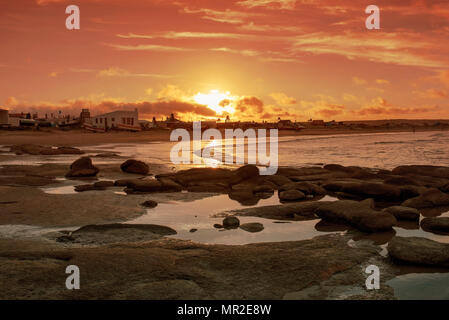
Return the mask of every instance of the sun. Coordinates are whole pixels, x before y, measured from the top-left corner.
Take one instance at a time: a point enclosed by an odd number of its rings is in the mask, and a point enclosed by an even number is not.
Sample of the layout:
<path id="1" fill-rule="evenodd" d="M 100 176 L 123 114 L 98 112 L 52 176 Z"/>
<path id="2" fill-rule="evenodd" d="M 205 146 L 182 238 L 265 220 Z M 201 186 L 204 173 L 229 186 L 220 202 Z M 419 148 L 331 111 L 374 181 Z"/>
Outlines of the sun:
<path id="1" fill-rule="evenodd" d="M 218 115 L 222 115 L 225 112 L 232 114 L 235 112 L 235 108 L 232 105 L 232 103 L 235 99 L 235 97 L 231 96 L 229 91 L 223 92 L 218 91 L 220 90 L 210 90 L 209 93 L 197 93 L 193 98 L 195 102 L 206 106 L 217 113 Z"/>

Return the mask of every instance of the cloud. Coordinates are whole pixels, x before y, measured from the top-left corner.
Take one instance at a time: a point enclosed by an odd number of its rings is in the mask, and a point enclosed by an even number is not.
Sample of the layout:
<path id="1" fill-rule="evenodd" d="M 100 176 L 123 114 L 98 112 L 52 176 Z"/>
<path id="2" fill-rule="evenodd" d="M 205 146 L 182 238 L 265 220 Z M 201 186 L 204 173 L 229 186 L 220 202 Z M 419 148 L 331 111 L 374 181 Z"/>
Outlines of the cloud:
<path id="1" fill-rule="evenodd" d="M 142 44 L 136 45 L 127 45 L 109 44 L 105 44 L 117 50 L 124 51 L 145 51 L 166 52 L 173 52 L 192 51 L 193 49 L 186 48 L 182 47 L 178 47 L 159 45 L 148 44 L 146 45 Z"/>
<path id="2" fill-rule="evenodd" d="M 343 114 L 345 110 L 345 106 L 341 105 L 332 105 L 330 104 L 326 106 L 318 109 L 313 110 L 314 113 L 321 116 L 328 118 Z"/>
<path id="3" fill-rule="evenodd" d="M 225 33 L 203 32 L 178 32 L 171 31 L 167 32 L 151 34 L 142 34 L 128 33 L 127 35 L 119 34 L 115 35 L 120 38 L 131 39 L 153 39 L 157 38 L 170 39 L 187 39 L 191 38 L 210 39 L 235 39 L 252 38 L 252 35 L 248 35 L 236 33 Z"/>
<path id="4" fill-rule="evenodd" d="M 449 96 L 447 91 L 445 90 L 433 88 L 422 91 L 414 91 L 412 92 L 420 98 L 427 99 L 441 99 L 448 98 Z"/>
<path id="5" fill-rule="evenodd" d="M 198 13 L 203 14 L 202 19 L 210 20 L 212 21 L 231 24 L 242 24 L 247 17 L 254 16 L 258 16 L 258 14 L 236 11 L 229 9 L 223 11 L 206 8 L 196 9 L 183 8 L 184 13 L 192 14 L 196 14 Z"/>
<path id="6" fill-rule="evenodd" d="M 263 101 L 256 97 L 252 96 L 250 97 L 244 97 L 239 99 L 236 104 L 236 109 L 238 112 L 250 114 L 259 113 L 259 114 L 264 112 L 264 105 Z"/>
<path id="7" fill-rule="evenodd" d="M 297 101 L 295 98 L 287 96 L 285 93 L 273 93 L 269 95 L 277 104 L 282 105 L 293 105 L 297 103 Z"/>
<path id="8" fill-rule="evenodd" d="M 225 47 L 222 47 L 218 48 L 212 48 L 209 50 L 213 51 L 230 53 L 242 55 L 243 56 L 252 57 L 260 55 L 260 53 L 254 50 L 248 50 L 242 49 L 244 50 L 238 50 Z"/>
<path id="9" fill-rule="evenodd" d="M 132 73 L 126 70 L 116 67 L 112 67 L 98 71 L 97 76 L 102 77 L 140 77 L 161 78 L 171 78 L 175 76 L 158 74 L 144 73 Z"/>
<path id="10" fill-rule="evenodd" d="M 387 85 L 391 84 L 390 81 L 389 81 L 385 79 L 376 79 L 376 83 L 379 84 L 383 85 Z"/>
<path id="11" fill-rule="evenodd" d="M 346 32 L 342 34 L 333 34 L 321 32 L 298 36 L 295 41 L 293 51 L 305 53 L 311 53 L 316 55 L 331 54 L 343 56 L 350 60 L 365 60 L 374 62 L 407 66 L 439 68 L 446 67 L 446 63 L 419 51 L 434 46 L 430 43 L 422 39 L 415 39 L 411 34 L 391 33 L 373 33 L 368 37 L 365 33 L 359 34 L 352 32 Z"/>
<path id="12" fill-rule="evenodd" d="M 238 5 L 243 6 L 248 8 L 261 7 L 265 7 L 275 9 L 283 9 L 292 10 L 295 8 L 296 0 L 244 0 L 237 2 Z"/>
<path id="13" fill-rule="evenodd" d="M 354 76 L 352 79 L 352 82 L 357 85 L 363 85 L 367 84 L 367 81 L 364 79 Z"/>
<path id="14" fill-rule="evenodd" d="M 449 70 L 445 70 L 447 71 L 442 71 L 440 74 L 440 78 L 441 82 L 442 82 L 447 86 L 449 87 Z"/>
<path id="15" fill-rule="evenodd" d="M 353 110 L 352 113 L 356 115 L 363 116 L 377 115 L 381 116 L 402 115 L 407 115 L 425 113 L 434 112 L 440 109 L 438 106 L 432 106 L 410 107 L 402 107 L 396 106 L 390 103 L 385 99 L 381 97 L 378 97 L 372 100 L 372 104 L 357 110 Z"/>

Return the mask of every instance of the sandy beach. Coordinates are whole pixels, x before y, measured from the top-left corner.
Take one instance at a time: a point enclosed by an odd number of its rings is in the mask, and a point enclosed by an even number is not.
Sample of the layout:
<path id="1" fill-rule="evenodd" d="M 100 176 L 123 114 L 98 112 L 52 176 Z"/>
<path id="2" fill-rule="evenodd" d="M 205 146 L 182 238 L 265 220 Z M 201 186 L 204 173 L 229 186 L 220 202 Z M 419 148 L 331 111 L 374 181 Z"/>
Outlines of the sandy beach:
<path id="1" fill-rule="evenodd" d="M 34 130 L 30 129 L 22 131 L 14 131 L 0 130 L 0 144 L 6 145 L 17 144 L 37 144 L 59 146 L 82 146 L 103 144 L 110 143 L 130 143 L 162 141 L 170 141 L 170 130 L 155 130 L 135 132 L 112 131 L 105 133 L 95 133 L 89 132 L 83 129 L 76 129 L 66 130 L 41 128 L 40 130 Z M 318 128 L 304 129 L 300 131 L 284 130 L 279 131 L 279 137 L 298 136 L 333 135 L 352 134 L 377 133 L 414 132 L 445 131 L 449 130 L 446 126 L 436 127 L 411 127 L 400 127 L 388 129 L 384 128 L 359 128 L 353 129 L 341 128 Z"/>

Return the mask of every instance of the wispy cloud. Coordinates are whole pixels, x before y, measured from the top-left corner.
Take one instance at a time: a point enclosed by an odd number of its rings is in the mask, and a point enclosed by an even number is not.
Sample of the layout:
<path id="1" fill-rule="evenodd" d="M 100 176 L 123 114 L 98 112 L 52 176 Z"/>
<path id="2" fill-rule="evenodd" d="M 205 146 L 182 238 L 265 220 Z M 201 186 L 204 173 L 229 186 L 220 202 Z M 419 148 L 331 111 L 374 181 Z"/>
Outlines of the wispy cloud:
<path id="1" fill-rule="evenodd" d="M 140 77 L 161 78 L 172 78 L 176 76 L 159 74 L 147 73 L 134 73 L 127 71 L 127 70 L 116 67 L 111 67 L 109 68 L 98 71 L 97 75 L 101 77 Z"/>
<path id="2" fill-rule="evenodd" d="M 243 6 L 248 8 L 261 7 L 265 7 L 277 9 L 283 9 L 292 10 L 295 8 L 296 0 L 244 0 L 237 2 L 238 5 Z"/>
<path id="3" fill-rule="evenodd" d="M 131 45 L 127 45 L 111 44 L 109 43 L 105 45 L 107 45 L 115 49 L 122 51 L 146 51 L 167 52 L 175 52 L 188 51 L 192 51 L 193 49 L 186 48 L 182 47 L 177 47 L 160 45 L 148 44 Z"/>
<path id="4" fill-rule="evenodd" d="M 117 34 L 116 36 L 120 38 L 133 39 L 153 39 L 157 38 L 170 39 L 186 39 L 190 38 L 209 39 L 233 39 L 254 38 L 254 36 L 250 35 L 235 33 L 224 33 L 202 32 L 177 32 L 171 31 L 169 32 L 158 33 L 152 34 L 141 34 L 129 33 L 125 35 L 123 34 Z"/>

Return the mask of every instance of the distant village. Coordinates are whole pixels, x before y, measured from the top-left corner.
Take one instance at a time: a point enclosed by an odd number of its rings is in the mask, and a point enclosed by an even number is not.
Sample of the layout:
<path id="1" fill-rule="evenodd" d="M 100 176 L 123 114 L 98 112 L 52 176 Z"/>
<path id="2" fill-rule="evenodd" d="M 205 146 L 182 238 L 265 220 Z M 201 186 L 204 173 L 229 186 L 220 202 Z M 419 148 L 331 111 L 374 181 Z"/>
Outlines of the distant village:
<path id="1" fill-rule="evenodd" d="M 9 110 L 0 109 L 0 129 L 19 130 L 29 128 L 51 127 L 67 129 L 76 128 L 83 128 L 86 130 L 94 132 L 104 132 L 113 130 L 132 131 L 141 131 L 158 129 L 169 130 L 179 128 L 183 128 L 188 130 L 192 130 L 192 122 L 187 122 L 177 119 L 173 113 L 163 119 L 157 120 L 155 116 L 151 121 L 139 119 L 139 114 L 137 109 L 131 110 L 119 110 L 94 116 L 91 116 L 89 109 L 82 109 L 79 116 L 66 115 L 61 111 L 54 113 L 46 113 L 43 117 L 35 113 L 10 113 Z M 201 128 L 204 130 L 211 128 L 224 129 L 235 129 L 240 128 L 244 130 L 248 128 L 263 128 L 268 129 L 291 130 L 297 131 L 309 128 L 347 128 L 351 129 L 373 127 L 381 128 L 404 127 L 423 127 L 436 126 L 449 127 L 449 120 L 385 120 L 363 121 L 329 121 L 310 119 L 305 122 L 300 122 L 278 118 L 276 122 L 261 121 L 263 122 L 247 121 L 234 121 L 228 116 L 224 119 L 201 121 Z"/>
<path id="2" fill-rule="evenodd" d="M 164 119 L 157 120 L 155 116 L 151 121 L 139 119 L 138 109 L 132 111 L 124 110 L 120 110 L 94 116 L 91 116 L 89 109 L 82 109 L 79 116 L 65 115 L 60 111 L 56 113 L 50 113 L 40 117 L 37 113 L 11 113 L 7 110 L 0 109 L 0 126 L 4 128 L 15 129 L 30 127 L 38 127 L 83 128 L 90 131 L 99 132 L 104 132 L 112 130 L 138 131 L 156 129 L 171 129 L 182 128 L 187 129 L 192 128 L 192 122 L 187 122 L 177 119 L 174 114 L 171 114 Z M 327 123 L 323 120 L 311 120 L 307 123 L 302 123 L 290 120 L 284 120 L 279 118 L 277 122 L 258 122 L 252 121 L 248 122 L 236 121 L 232 121 L 228 115 L 225 119 L 201 121 L 201 126 L 203 129 L 216 128 L 239 128 L 243 129 L 250 128 L 259 128 L 289 130 L 300 130 L 305 128 L 310 125 L 317 126 L 324 126 L 336 123 L 334 122 Z"/>

